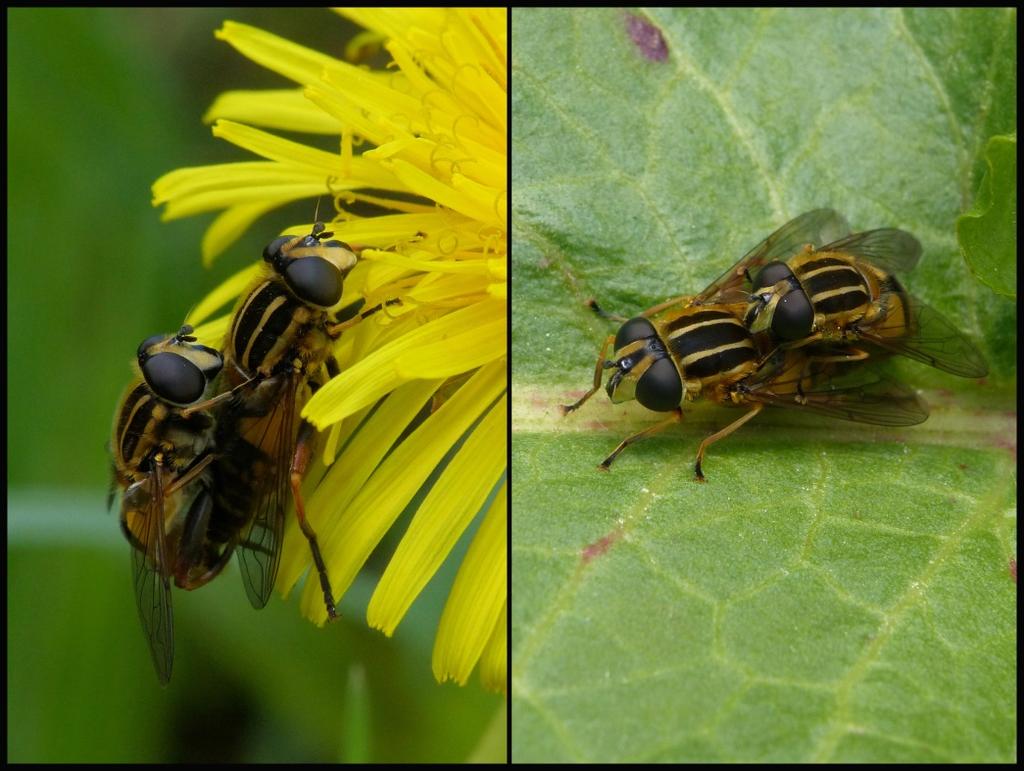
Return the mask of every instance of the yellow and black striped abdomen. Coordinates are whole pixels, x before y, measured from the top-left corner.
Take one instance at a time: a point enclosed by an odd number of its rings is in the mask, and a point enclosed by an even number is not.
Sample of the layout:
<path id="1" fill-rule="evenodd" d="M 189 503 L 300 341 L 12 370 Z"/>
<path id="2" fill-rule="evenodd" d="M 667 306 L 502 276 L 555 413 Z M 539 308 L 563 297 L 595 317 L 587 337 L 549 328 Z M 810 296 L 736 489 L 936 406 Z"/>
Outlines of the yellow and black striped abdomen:
<path id="1" fill-rule="evenodd" d="M 722 379 L 737 377 L 751 370 L 759 356 L 750 334 L 740 319 L 727 309 L 704 306 L 687 309 L 677 317 L 664 324 L 661 335 L 667 341 L 669 350 L 678 363 L 685 379 L 715 382 Z"/>
<path id="2" fill-rule="evenodd" d="M 118 416 L 112 445 L 116 454 L 115 462 L 119 469 L 136 471 L 141 468 L 159 440 L 159 427 L 165 419 L 168 411 L 165 405 L 154 397 L 145 383 L 141 382 L 133 387 L 122 403 L 122 408 Z"/>
<path id="3" fill-rule="evenodd" d="M 267 375 L 292 346 L 302 321 L 307 312 L 305 306 L 293 297 L 278 278 L 270 278 L 253 288 L 236 310 L 228 341 L 229 357 L 243 371 L 251 375 L 261 371 Z"/>
<path id="4" fill-rule="evenodd" d="M 858 269 L 841 253 L 818 252 L 795 260 L 791 268 L 804 290 L 816 314 L 823 316 L 825 321 L 846 321 L 858 318 L 866 312 L 872 299 L 867 283 Z"/>

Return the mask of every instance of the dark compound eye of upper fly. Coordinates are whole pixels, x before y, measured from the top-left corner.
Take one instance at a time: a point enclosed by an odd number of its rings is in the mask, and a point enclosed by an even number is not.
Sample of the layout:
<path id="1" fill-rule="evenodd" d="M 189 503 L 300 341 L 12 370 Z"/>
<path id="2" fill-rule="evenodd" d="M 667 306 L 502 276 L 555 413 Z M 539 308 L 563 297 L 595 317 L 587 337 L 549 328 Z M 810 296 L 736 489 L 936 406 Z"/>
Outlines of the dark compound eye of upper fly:
<path id="1" fill-rule="evenodd" d="M 166 352 L 147 357 L 141 366 L 143 375 L 148 385 L 158 397 L 174 404 L 191 404 L 201 398 L 208 382 L 201 369 L 184 357 L 174 353 Z"/>
<path id="2" fill-rule="evenodd" d="M 814 309 L 789 266 L 780 260 L 765 265 L 757 275 L 753 283 L 754 294 L 763 289 L 770 288 L 783 281 L 788 281 L 791 288 L 781 297 L 773 311 L 771 322 L 771 330 L 778 337 L 784 340 L 796 340 L 807 336 L 811 333 L 814 317 Z M 771 298 L 770 293 L 766 293 L 759 298 L 761 308 Z M 745 323 L 752 323 L 752 318 L 749 313 Z"/>
<path id="3" fill-rule="evenodd" d="M 336 266 L 327 260 L 316 256 L 309 256 L 291 261 L 284 267 L 282 274 L 291 291 L 304 302 L 326 308 L 333 306 L 341 299 L 343 287 L 343 278 Z"/>
<path id="4" fill-rule="evenodd" d="M 758 274 L 755 279 L 753 288 L 755 292 L 766 287 L 772 286 L 782 280 L 792 278 L 793 274 L 789 266 L 782 262 L 777 261 L 766 264 Z"/>

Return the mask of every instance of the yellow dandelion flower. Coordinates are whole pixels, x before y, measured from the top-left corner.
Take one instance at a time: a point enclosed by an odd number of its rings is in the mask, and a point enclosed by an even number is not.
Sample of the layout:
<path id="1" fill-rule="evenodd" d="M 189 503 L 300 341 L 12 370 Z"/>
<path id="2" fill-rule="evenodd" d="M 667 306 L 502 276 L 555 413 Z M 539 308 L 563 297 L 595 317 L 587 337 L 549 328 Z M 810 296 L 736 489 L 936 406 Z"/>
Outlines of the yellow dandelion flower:
<path id="1" fill-rule="evenodd" d="M 506 444 L 507 68 L 506 9 L 356 9 L 339 11 L 366 29 L 348 50 L 381 44 L 393 61 L 387 70 L 372 70 L 327 56 L 249 26 L 227 21 L 215 35 L 255 62 L 299 84 L 299 89 L 223 93 L 206 114 L 215 135 L 250 152 L 262 160 L 175 170 L 154 183 L 154 204 L 165 205 L 164 219 L 220 210 L 202 241 L 203 260 L 209 263 L 264 214 L 293 201 L 332 194 L 336 214 L 328 226 L 335 238 L 357 246 L 360 261 L 346 277 L 340 309 L 360 300 L 383 309 L 342 333 L 332 351 L 342 370 L 305 403 L 301 415 L 322 432 L 322 462 L 307 475 L 306 511 L 319 539 L 335 597 L 340 597 L 403 511 L 415 511 L 375 590 L 367 611 L 368 624 L 391 635 L 417 596 L 467 530 L 478 521 L 439 623 L 432 665 L 437 680 L 465 683 L 476 665 L 487 688 L 506 690 Z M 289 518 L 276 588 L 286 594 L 311 567 L 310 551 L 293 517 Z M 249 268 L 226 282 L 195 308 L 188 322 L 196 324 L 247 291 L 258 268 Z M 302 612 L 320 624 L 327 618 L 316 575 L 304 583 Z M 338 150 L 330 152 L 274 135 L 265 129 L 338 136 Z M 229 319 L 222 316 L 197 331 L 206 339 L 223 339 Z M 294 234 L 311 232 L 308 224 L 287 230 Z M 370 204 L 379 215 L 360 214 Z"/>

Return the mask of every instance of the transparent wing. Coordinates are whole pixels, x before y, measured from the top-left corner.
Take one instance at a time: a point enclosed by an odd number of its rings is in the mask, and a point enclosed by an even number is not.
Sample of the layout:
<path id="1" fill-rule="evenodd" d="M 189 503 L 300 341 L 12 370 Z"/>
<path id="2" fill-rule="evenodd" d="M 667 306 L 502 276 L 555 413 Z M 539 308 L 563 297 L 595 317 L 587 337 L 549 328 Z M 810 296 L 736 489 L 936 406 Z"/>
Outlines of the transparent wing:
<path id="1" fill-rule="evenodd" d="M 160 683 L 166 685 L 171 677 L 174 649 L 169 557 L 164 520 L 164 482 L 160 463 L 155 463 L 148 481 L 148 497 L 142 488 L 130 499 L 142 503 L 141 507 L 132 506 L 132 511 L 122 510 L 122 518 L 126 521 L 130 517 L 139 523 L 136 531 L 126 528 L 135 538 L 131 551 L 132 573 L 138 611 L 143 630 L 149 644 L 151 655 Z M 125 506 L 130 497 L 124 496 Z"/>
<path id="2" fill-rule="evenodd" d="M 847 253 L 861 258 L 887 271 L 894 273 L 905 273 L 911 271 L 916 265 L 922 253 L 921 243 L 911 234 L 901 230 L 890 228 L 882 228 L 853 234 L 819 247 L 817 251 L 830 251 Z"/>
<path id="3" fill-rule="evenodd" d="M 832 209 L 823 208 L 807 212 L 786 223 L 756 246 L 694 299 L 698 303 L 716 302 L 726 303 L 746 301 L 746 276 L 760 266 L 777 259 L 785 260 L 795 254 L 807 244 L 813 244 L 817 248 L 822 244 L 838 239 L 850 232 L 849 225 L 841 215 Z"/>
<path id="4" fill-rule="evenodd" d="M 253 499 L 252 518 L 239 543 L 239 558 L 244 583 L 249 600 L 255 609 L 264 607 L 272 594 L 280 561 L 283 538 L 285 512 L 290 498 L 290 469 L 296 434 L 296 395 L 300 380 L 295 374 L 277 376 L 280 380 L 278 393 L 271 400 L 265 415 L 244 422 L 242 438 L 258 451 L 251 479 L 257 486 Z"/>
<path id="5" fill-rule="evenodd" d="M 987 375 L 987 364 L 983 356 L 969 339 L 940 313 L 913 297 L 901 292 L 893 298 L 903 301 L 893 304 L 884 318 L 858 331 L 859 337 L 891 352 L 907 356 L 939 369 L 961 377 L 978 378 Z"/>
<path id="6" fill-rule="evenodd" d="M 917 395 L 914 390 L 897 381 L 883 377 L 868 367 L 860 363 L 847 365 L 812 365 L 808 376 L 801 366 L 794 365 L 775 377 L 767 377 L 759 383 L 756 379 L 739 388 L 749 400 L 770 405 L 796 409 L 860 423 L 888 426 L 908 426 L 923 422 L 928 416 L 928 407 Z"/>

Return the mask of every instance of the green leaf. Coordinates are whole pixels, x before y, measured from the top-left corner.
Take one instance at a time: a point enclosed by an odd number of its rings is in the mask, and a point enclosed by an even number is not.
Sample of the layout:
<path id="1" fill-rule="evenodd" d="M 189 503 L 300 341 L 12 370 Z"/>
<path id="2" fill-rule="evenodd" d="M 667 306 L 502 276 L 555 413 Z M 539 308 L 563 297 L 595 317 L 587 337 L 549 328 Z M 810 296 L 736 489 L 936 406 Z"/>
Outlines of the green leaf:
<path id="1" fill-rule="evenodd" d="M 957 219 L 957 232 L 961 249 L 974 274 L 984 283 L 998 293 L 1016 299 L 1016 283 L 1017 246 L 1016 242 L 1017 178 L 1016 133 L 1011 135 L 992 137 L 988 142 L 985 155 L 988 168 L 981 181 L 978 195 L 972 208 Z"/>
<path id="2" fill-rule="evenodd" d="M 1013 761 L 1016 741 L 1015 405 L 1016 304 L 975 281 L 960 256 L 953 225 L 981 178 L 986 137 L 1016 129 L 1016 13 L 1013 9 L 517 10 L 513 11 L 513 527 L 512 682 L 514 761 Z M 990 363 L 989 379 L 965 381 L 908 360 L 895 363 L 899 378 L 925 391 L 933 415 L 921 426 L 892 430 L 769 410 L 708 451 L 705 486 L 693 482 L 693 458 L 700 440 L 743 413 L 704 403 L 687 405 L 685 423 L 628 448 L 605 475 L 594 468 L 620 440 L 659 419 L 635 404 L 611 405 L 602 392 L 568 418 L 557 410 L 590 387 L 599 346 L 616 328 L 584 307 L 590 297 L 623 316 L 705 287 L 765 235 L 797 214 L 822 205 L 838 209 L 856 229 L 902 227 L 921 239 L 925 256 L 905 285 L 974 338 Z"/>

